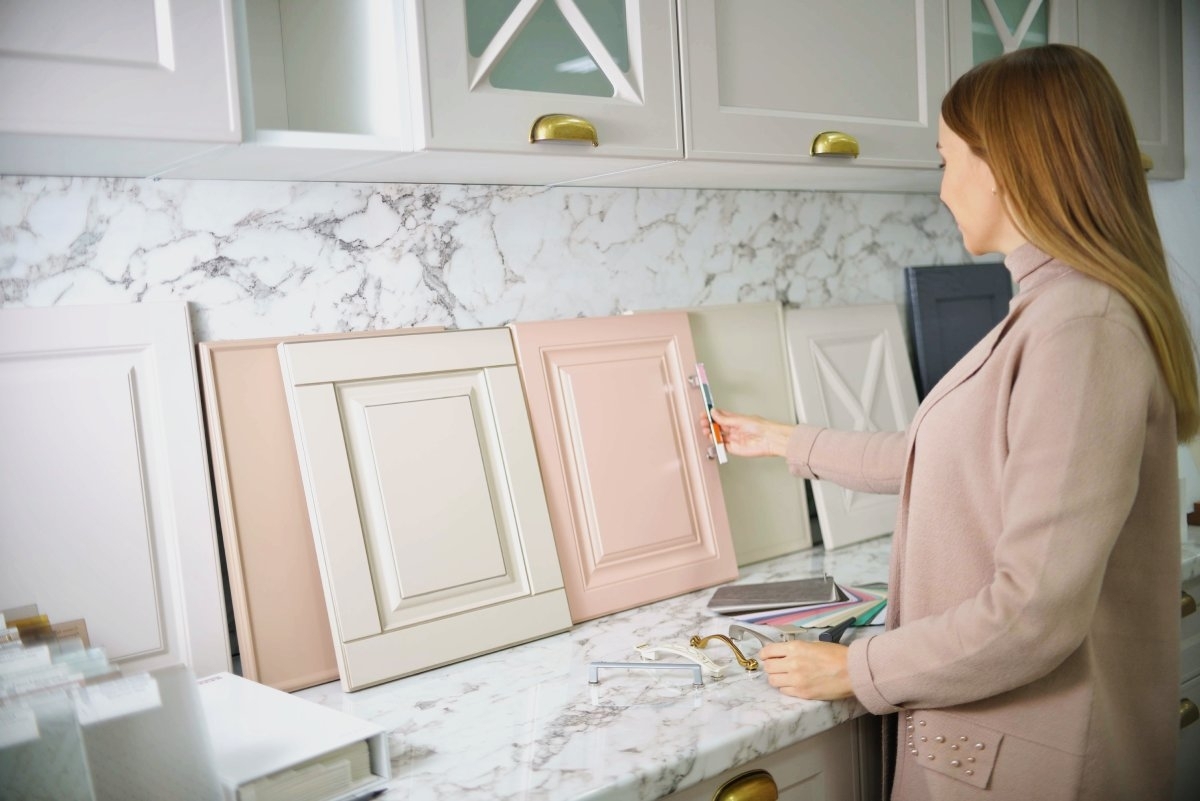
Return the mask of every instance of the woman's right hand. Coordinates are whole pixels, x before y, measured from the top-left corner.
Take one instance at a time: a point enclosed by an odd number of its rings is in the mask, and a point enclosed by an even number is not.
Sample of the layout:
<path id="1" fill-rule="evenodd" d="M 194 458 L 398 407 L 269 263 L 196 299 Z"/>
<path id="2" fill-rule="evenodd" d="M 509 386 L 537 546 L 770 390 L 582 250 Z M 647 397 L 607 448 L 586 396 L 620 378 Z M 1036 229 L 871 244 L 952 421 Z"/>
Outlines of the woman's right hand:
<path id="1" fill-rule="evenodd" d="M 743 415 L 713 408 L 713 418 L 721 428 L 727 451 L 733 455 L 745 457 L 776 456 L 784 456 L 794 426 L 769 420 L 755 415 Z"/>

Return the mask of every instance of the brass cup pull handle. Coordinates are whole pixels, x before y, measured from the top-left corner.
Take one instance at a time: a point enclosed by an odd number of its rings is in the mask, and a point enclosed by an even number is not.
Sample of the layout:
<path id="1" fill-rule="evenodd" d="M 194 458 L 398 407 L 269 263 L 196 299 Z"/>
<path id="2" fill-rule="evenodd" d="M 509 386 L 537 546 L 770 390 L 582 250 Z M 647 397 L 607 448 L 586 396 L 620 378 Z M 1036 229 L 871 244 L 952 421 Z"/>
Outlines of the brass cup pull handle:
<path id="1" fill-rule="evenodd" d="M 1181 591 L 1181 618 L 1189 616 L 1197 611 L 1197 605 L 1195 599 L 1190 594 L 1185 591 Z"/>
<path id="2" fill-rule="evenodd" d="M 1184 728 L 1200 720 L 1200 707 L 1190 699 L 1186 698 L 1180 700 L 1180 729 Z"/>
<path id="3" fill-rule="evenodd" d="M 594 147 L 598 146 L 598 136 L 595 126 L 585 119 L 563 114 L 547 114 L 536 119 L 530 129 L 529 142 L 534 143 L 552 141 L 563 142 L 591 143 Z"/>
<path id="4" fill-rule="evenodd" d="M 856 138 L 846 133 L 835 131 L 825 131 L 816 135 L 810 147 L 810 155 L 816 157 L 842 157 L 855 158 L 859 156 L 859 144 Z"/>
<path id="5" fill-rule="evenodd" d="M 754 770 L 735 777 L 721 786 L 713 796 L 713 801 L 779 801 L 778 788 L 770 773 L 764 770 Z"/>
<path id="6" fill-rule="evenodd" d="M 701 637 L 697 634 L 690 639 L 689 644 L 695 648 L 703 648 L 711 640 L 716 639 L 726 644 L 732 651 L 739 665 L 748 671 L 754 671 L 759 668 L 759 664 L 757 660 L 752 658 L 747 658 L 733 642 L 726 635 L 714 634 L 705 637 Z"/>
<path id="7" fill-rule="evenodd" d="M 1144 172 L 1148 172 L 1154 169 L 1154 161 L 1150 156 L 1144 153 L 1140 153 L 1140 161 Z"/>

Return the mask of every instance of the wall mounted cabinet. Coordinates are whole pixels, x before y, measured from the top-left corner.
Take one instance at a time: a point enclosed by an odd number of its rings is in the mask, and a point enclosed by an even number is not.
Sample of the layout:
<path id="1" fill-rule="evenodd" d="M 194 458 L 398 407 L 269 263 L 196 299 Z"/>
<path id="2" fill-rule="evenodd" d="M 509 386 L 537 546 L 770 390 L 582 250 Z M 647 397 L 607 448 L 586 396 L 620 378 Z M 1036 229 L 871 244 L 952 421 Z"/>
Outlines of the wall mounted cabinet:
<path id="1" fill-rule="evenodd" d="M 59 175 L 149 175 L 224 143 L 237 143 L 241 138 L 230 0 L 189 0 L 175 3 L 121 2 L 94 3 L 89 0 L 58 0 L 47 3 L 5 2 L 0 8 L 0 173 Z"/>
<path id="2" fill-rule="evenodd" d="M 572 619 L 582 621 L 737 578 L 737 567 L 716 461 L 705 457 L 711 443 L 702 393 L 688 382 L 696 361 L 686 313 L 670 313 L 519 323 L 512 325 Z"/>
<path id="3" fill-rule="evenodd" d="M 353 690 L 564 630 L 570 620 L 510 334 L 505 328 L 281 344 L 279 351 L 342 686 Z"/>
<path id="4" fill-rule="evenodd" d="M 1182 72 L 1179 0 L 962 0 L 885 0 L 832 3 L 753 0 L 199 0 L 149 7 L 126 0 L 100 16 L 91 3 L 71 3 L 23 4 L 0 25 L 0 172 L 23 174 L 123 175 L 202 178 L 937 192 L 940 177 L 935 149 L 938 104 L 950 81 L 982 57 L 1047 40 L 1082 44 L 1106 61 L 1127 98 L 1154 178 L 1182 176 Z M 858 158 L 813 155 L 817 135 L 833 131 L 856 139 Z M 561 124 L 533 124 L 548 115 L 568 118 Z"/>

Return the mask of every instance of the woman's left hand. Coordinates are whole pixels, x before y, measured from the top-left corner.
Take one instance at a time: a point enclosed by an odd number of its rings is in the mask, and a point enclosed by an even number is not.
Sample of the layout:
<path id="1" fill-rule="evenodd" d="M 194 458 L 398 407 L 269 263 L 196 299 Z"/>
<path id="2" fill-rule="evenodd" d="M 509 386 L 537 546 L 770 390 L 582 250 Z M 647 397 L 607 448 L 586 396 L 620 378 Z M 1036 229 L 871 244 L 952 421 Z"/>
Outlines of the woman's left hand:
<path id="1" fill-rule="evenodd" d="M 848 647 L 838 644 L 815 641 L 792 640 L 764 645 L 757 656 L 770 684 L 787 695 L 806 699 L 831 701 L 852 697 L 853 693 L 848 671 Z"/>

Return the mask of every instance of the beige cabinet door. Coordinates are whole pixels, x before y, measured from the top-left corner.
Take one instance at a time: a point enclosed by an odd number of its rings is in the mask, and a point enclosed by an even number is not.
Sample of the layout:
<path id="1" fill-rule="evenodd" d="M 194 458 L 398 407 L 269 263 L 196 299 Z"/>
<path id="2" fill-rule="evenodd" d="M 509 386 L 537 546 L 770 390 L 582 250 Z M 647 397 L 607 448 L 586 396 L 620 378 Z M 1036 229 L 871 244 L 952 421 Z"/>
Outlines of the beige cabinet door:
<path id="1" fill-rule="evenodd" d="M 736 561 L 716 461 L 705 457 L 711 441 L 701 391 L 689 383 L 696 360 L 686 313 L 672 313 L 520 323 L 512 325 L 572 616 L 578 622 L 736 578 Z"/>
<path id="2" fill-rule="evenodd" d="M 34 603 L 55 622 L 84 618 L 92 645 L 104 647 L 110 660 L 126 671 L 153 669 L 183 662 L 198 676 L 229 670 L 229 646 L 194 358 L 186 303 L 150 303 L 115 306 L 73 306 L 0 309 L 0 609 Z"/>
<path id="3" fill-rule="evenodd" d="M 898 307 L 888 304 L 815 309 L 788 309 L 784 315 L 798 420 L 805 423 L 847 431 L 898 431 L 907 429 L 919 406 Z M 814 481 L 813 490 L 824 547 L 830 550 L 893 531 L 898 497 L 850 491 L 827 481 Z"/>
<path id="4" fill-rule="evenodd" d="M 796 422 L 784 333 L 782 304 L 776 302 L 723 305 L 688 309 L 688 313 L 698 361 L 704 363 L 717 407 L 786 422 Z M 805 481 L 791 475 L 777 460 L 732 458 L 718 468 L 738 562 L 742 566 L 812 546 Z"/>
<path id="5" fill-rule="evenodd" d="M 687 158 L 790 163 L 838 163 L 850 168 L 863 165 L 937 168 L 936 148 L 938 107 L 948 86 L 945 3 L 937 0 L 878 0 L 828 3 L 815 0 L 689 0 L 680 7 L 685 146 Z M 809 150 L 817 135 L 831 130 L 847 134 L 857 140 L 861 155 L 853 161 L 812 157 Z"/>
<path id="6" fill-rule="evenodd" d="M 277 350 L 280 343 L 407 333 L 403 331 L 325 334 L 199 343 L 198 349 L 214 483 L 242 676 L 289 692 L 338 678 L 333 640 L 326 617 L 324 599 Z"/>
<path id="7" fill-rule="evenodd" d="M 564 630 L 571 623 L 509 332 L 503 328 L 282 344 L 279 351 L 342 685 L 353 690 Z"/>

